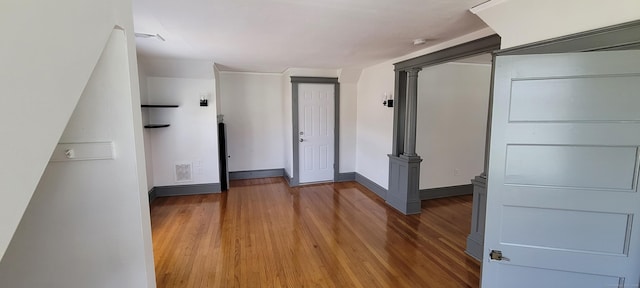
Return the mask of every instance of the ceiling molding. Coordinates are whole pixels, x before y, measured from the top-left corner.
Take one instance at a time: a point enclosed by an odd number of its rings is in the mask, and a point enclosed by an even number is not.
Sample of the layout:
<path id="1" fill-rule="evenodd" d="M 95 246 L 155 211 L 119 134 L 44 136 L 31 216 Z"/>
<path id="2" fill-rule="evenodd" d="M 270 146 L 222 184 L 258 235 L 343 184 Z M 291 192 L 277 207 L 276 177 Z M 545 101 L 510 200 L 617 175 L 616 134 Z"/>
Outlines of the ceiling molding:
<path id="1" fill-rule="evenodd" d="M 491 0 L 478 5 L 471 8 L 469 11 L 474 14 L 478 14 L 478 13 L 490 8 L 504 3 L 510 1 L 508 0 Z"/>

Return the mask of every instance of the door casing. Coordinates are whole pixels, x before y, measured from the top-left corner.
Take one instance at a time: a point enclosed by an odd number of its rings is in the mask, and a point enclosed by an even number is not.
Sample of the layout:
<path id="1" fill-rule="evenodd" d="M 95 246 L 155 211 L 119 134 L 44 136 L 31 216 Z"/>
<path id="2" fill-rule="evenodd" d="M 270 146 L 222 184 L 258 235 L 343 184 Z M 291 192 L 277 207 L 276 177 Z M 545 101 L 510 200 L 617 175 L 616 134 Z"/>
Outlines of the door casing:
<path id="1" fill-rule="evenodd" d="M 284 175 L 286 176 L 290 186 L 299 186 L 299 143 L 298 141 L 299 137 L 298 133 L 299 129 L 298 96 L 298 84 L 334 84 L 334 169 L 334 176 L 333 181 L 339 181 L 341 179 L 339 171 L 339 141 L 340 129 L 339 131 L 340 99 L 340 84 L 337 77 L 307 77 L 291 76 L 292 90 L 292 139 L 293 161 L 293 175 Z"/>

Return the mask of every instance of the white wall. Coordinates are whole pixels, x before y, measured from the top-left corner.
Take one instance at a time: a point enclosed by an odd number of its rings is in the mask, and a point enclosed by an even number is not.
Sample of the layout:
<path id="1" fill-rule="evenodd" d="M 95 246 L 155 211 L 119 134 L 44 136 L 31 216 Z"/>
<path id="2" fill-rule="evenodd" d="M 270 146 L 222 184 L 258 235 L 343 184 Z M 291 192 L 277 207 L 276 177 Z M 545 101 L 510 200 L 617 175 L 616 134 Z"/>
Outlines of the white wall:
<path id="1" fill-rule="evenodd" d="M 356 172 L 366 177 L 381 186 L 386 188 L 388 185 L 388 168 L 389 162 L 387 154 L 391 152 L 392 147 L 393 121 L 393 109 L 382 105 L 383 97 L 384 93 L 393 93 L 395 75 L 390 61 L 381 64 L 367 68 L 363 70 L 358 83 L 356 143 Z"/>
<path id="2" fill-rule="evenodd" d="M 159 77 L 147 77 L 148 96 L 150 104 L 178 104 L 179 108 L 147 108 L 150 124 L 168 123 L 171 127 L 153 129 L 149 132 L 152 146 L 153 180 L 154 186 L 164 186 L 219 183 L 218 152 L 216 105 L 214 94 L 214 78 L 203 79 Z M 175 178 L 175 164 L 192 163 L 192 181 L 184 182 L 177 182 Z M 201 93 L 210 95 L 209 100 L 209 106 L 205 107 L 198 106 Z"/>
<path id="3" fill-rule="evenodd" d="M 340 151 L 339 168 L 339 173 L 355 172 L 356 146 L 356 132 L 357 110 L 358 82 L 362 69 L 342 69 L 339 74 L 340 90 L 340 98 L 339 147 Z"/>
<path id="4" fill-rule="evenodd" d="M 420 182 L 420 189 L 452 186 L 470 184 L 469 180 L 483 172 L 484 160 L 484 153 L 491 73 L 491 66 L 480 64 L 449 63 L 425 68 L 419 72 L 418 85 L 418 118 L 416 152 L 424 159 L 421 165 Z"/>
<path id="5" fill-rule="evenodd" d="M 571 34 L 626 22 L 640 19 L 640 0 L 617 0 L 613 1 L 591 0 L 492 0 L 472 10 L 502 37 L 502 48 L 506 48 Z"/>
<path id="6" fill-rule="evenodd" d="M 3 139 L 12 139 L 12 141 L 3 141 L 0 151 L 0 243 L 0 258 L 3 255 L 35 189 L 55 146 L 67 123 L 111 32 L 116 25 L 125 29 L 127 33 L 130 61 L 135 66 L 135 45 L 133 38 L 131 0 L 98 1 L 66 0 L 45 2 L 37 0 L 0 0 L 0 30 L 2 37 L 0 60 L 0 108 L 0 129 Z M 134 88 L 137 97 L 137 84 Z"/>
<path id="7" fill-rule="evenodd" d="M 155 287 L 151 249 L 148 199 L 144 182 L 144 169 L 138 161 L 142 160 L 141 152 L 141 131 L 135 132 L 141 126 L 137 89 L 132 89 L 131 75 L 130 56 L 135 54 L 129 48 L 123 31 L 115 29 L 60 139 L 60 143 L 77 143 L 99 141 L 113 141 L 115 149 L 115 159 L 107 160 L 52 162 L 48 164 L 7 251 L 0 263 L 0 287 Z"/>
<path id="8" fill-rule="evenodd" d="M 384 93 L 393 93 L 395 77 L 393 63 L 441 50 L 453 46 L 494 34 L 491 29 L 487 28 L 426 48 L 419 51 L 363 69 L 358 84 L 356 142 L 356 172 L 371 180 L 384 188 L 388 188 L 388 159 L 387 154 L 391 153 L 393 128 L 393 109 L 383 107 L 382 102 Z"/>
<path id="9" fill-rule="evenodd" d="M 224 72 L 220 71 L 220 85 L 221 111 L 227 125 L 227 144 L 229 157 L 229 171 L 241 171 L 267 169 L 278 169 L 284 167 L 285 157 L 283 148 L 285 144 L 285 132 L 283 104 L 283 83 L 281 74 L 271 73 L 250 73 Z"/>
<path id="10" fill-rule="evenodd" d="M 216 64 L 213 65 L 214 76 L 215 94 L 216 112 L 217 116 L 222 114 L 221 106 L 220 91 L 220 72 Z"/>
<path id="11" fill-rule="evenodd" d="M 151 190 L 154 186 L 153 181 L 153 172 L 152 149 L 150 132 L 150 129 L 143 129 L 144 154 L 145 158 L 146 176 L 147 189 Z M 138 66 L 138 73 L 140 96 L 140 104 L 148 104 L 148 94 L 146 80 L 148 76 L 148 73 L 144 65 L 140 65 L 139 61 Z M 149 123 L 149 114 L 147 110 L 141 110 L 142 119 L 142 123 Z"/>

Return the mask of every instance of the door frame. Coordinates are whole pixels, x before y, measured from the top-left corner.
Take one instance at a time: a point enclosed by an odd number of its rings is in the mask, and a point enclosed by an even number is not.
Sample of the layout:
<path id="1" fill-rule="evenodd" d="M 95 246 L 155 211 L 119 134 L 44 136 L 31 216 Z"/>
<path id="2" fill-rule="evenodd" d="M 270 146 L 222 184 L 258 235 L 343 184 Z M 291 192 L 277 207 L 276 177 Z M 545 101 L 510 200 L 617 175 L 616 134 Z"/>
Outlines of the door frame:
<path id="1" fill-rule="evenodd" d="M 299 84 L 334 84 L 334 163 L 333 167 L 334 173 L 333 182 L 340 181 L 341 175 L 339 172 L 339 139 L 340 132 L 339 128 L 340 114 L 340 84 L 337 77 L 311 77 L 291 76 L 292 90 L 292 131 L 293 169 L 293 175 L 284 175 L 288 178 L 289 186 L 299 186 L 299 151 L 298 132 L 299 128 L 298 93 Z"/>

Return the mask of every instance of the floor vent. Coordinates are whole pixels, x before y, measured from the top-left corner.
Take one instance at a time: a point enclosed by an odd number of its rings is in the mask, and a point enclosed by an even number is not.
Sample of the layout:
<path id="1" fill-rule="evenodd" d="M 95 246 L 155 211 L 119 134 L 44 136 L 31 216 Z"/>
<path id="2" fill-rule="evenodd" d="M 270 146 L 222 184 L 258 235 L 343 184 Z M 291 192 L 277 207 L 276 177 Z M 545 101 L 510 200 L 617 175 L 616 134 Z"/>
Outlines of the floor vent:
<path id="1" fill-rule="evenodd" d="M 191 163 L 180 163 L 175 165 L 175 176 L 176 182 L 183 182 L 192 181 L 192 167 Z"/>

